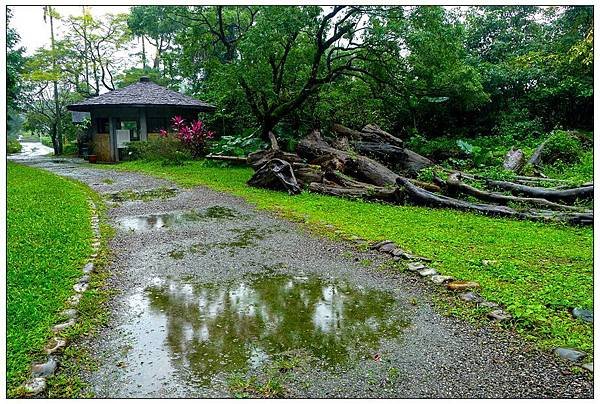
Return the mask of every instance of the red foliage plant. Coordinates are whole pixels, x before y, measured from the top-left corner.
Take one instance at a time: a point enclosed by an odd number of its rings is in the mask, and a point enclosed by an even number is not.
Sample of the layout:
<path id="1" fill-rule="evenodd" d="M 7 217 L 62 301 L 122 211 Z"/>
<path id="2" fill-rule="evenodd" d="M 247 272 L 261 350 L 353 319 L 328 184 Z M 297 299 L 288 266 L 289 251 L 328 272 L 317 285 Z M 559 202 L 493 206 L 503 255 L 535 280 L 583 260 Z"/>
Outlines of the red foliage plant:
<path id="1" fill-rule="evenodd" d="M 207 128 L 202 121 L 198 120 L 192 121 L 191 124 L 187 125 L 181 116 L 174 116 L 172 119 L 172 127 L 175 132 L 176 136 L 190 151 L 193 157 L 200 157 L 206 155 L 207 151 L 207 142 L 214 137 L 215 133 Z M 169 133 L 164 129 L 160 129 L 160 136 L 167 137 Z"/>

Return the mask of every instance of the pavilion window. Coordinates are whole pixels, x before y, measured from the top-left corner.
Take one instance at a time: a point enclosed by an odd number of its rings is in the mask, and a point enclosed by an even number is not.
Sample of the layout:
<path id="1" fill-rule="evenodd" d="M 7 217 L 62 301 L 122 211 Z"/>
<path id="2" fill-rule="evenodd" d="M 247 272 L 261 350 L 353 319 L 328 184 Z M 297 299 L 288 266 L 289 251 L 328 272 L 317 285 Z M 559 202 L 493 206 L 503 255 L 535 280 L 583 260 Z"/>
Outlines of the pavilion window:
<path id="1" fill-rule="evenodd" d="M 97 133 L 102 134 L 108 134 L 109 132 L 109 119 L 107 118 L 97 118 L 96 122 L 97 128 Z"/>

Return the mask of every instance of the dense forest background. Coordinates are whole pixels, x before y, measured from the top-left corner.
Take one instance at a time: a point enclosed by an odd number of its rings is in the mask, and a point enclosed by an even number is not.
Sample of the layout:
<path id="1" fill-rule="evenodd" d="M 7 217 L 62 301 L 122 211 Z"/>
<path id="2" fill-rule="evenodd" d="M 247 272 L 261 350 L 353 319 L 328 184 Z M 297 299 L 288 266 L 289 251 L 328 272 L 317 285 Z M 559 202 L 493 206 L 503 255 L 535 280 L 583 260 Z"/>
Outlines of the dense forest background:
<path id="1" fill-rule="evenodd" d="M 371 122 L 413 144 L 437 137 L 468 139 L 495 136 L 507 136 L 517 141 L 558 129 L 593 129 L 593 8 L 589 6 L 549 7 L 523 6 L 449 7 L 303 6 L 133 6 L 129 14 L 108 15 L 99 21 L 83 6 L 81 16 L 62 17 L 47 5 L 44 19 L 52 28 L 52 44 L 26 57 L 19 43 L 19 33 L 10 27 L 10 9 L 8 13 L 7 91 L 9 114 L 9 136 L 24 131 L 51 135 L 56 142 L 76 138 L 78 129 L 64 106 L 74 101 L 130 84 L 141 76 L 217 105 L 217 112 L 203 118 L 217 134 L 248 139 L 265 139 L 272 130 L 287 148 L 293 148 L 296 141 L 314 127 L 327 131 L 334 122 L 358 129 Z M 65 28 L 59 36 L 52 26 L 59 18 Z"/>

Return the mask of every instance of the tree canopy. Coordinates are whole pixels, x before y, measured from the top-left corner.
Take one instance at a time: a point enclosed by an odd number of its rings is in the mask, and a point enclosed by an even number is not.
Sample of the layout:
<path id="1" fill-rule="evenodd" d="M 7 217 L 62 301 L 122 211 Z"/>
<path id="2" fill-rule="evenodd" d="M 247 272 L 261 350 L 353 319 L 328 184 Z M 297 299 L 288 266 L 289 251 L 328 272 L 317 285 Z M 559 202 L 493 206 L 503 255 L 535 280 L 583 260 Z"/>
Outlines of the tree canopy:
<path id="1" fill-rule="evenodd" d="M 509 133 L 518 136 L 560 128 L 592 128 L 593 104 L 593 8 L 586 6 L 491 6 L 469 7 L 404 6 L 132 6 L 129 14 L 109 15 L 96 20 L 85 6 L 80 15 L 62 19 L 64 33 L 56 39 L 53 48 L 40 49 L 27 58 L 28 73 L 20 79 L 22 51 L 15 46 L 18 34 L 9 28 L 8 81 L 9 105 L 15 106 L 32 97 L 19 95 L 22 86 L 35 90 L 29 94 L 44 100 L 38 86 L 56 80 L 67 98 L 86 97 L 130 84 L 144 74 L 159 84 L 187 93 L 218 106 L 217 112 L 205 118 L 209 124 L 217 123 L 224 135 L 248 134 L 265 139 L 271 130 L 279 137 L 293 141 L 315 127 L 328 128 L 335 122 L 355 127 L 372 122 L 399 136 L 431 136 L 450 135 L 473 136 Z"/>

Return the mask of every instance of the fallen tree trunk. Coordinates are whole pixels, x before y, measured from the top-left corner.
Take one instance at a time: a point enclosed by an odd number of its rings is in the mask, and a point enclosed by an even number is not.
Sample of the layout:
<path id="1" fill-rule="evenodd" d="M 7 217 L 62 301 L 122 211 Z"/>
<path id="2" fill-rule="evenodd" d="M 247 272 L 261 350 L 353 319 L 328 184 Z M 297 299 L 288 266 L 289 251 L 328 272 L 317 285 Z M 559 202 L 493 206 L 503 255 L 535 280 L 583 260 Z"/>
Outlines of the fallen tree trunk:
<path id="1" fill-rule="evenodd" d="M 388 168 L 380 163 L 367 157 L 336 149 L 332 147 L 322 139 L 319 131 L 313 130 L 308 136 L 300 141 L 297 147 L 297 153 L 311 162 L 319 161 L 323 164 L 333 159 L 338 160 L 342 172 L 350 175 L 360 180 L 379 186 L 395 185 L 398 175 Z"/>
<path id="2" fill-rule="evenodd" d="M 465 211 L 475 212 L 490 216 L 505 217 L 538 221 L 544 221 L 567 222 L 572 224 L 587 225 L 593 224 L 593 213 L 589 212 L 579 213 L 572 213 L 544 211 L 535 211 L 531 210 L 526 212 L 517 211 L 509 207 L 484 204 L 476 204 L 433 193 L 416 186 L 410 182 L 407 178 L 399 177 L 398 184 L 403 187 L 408 199 L 415 204 L 424 206 L 450 208 Z"/>
<path id="3" fill-rule="evenodd" d="M 332 131 L 339 135 L 340 135 L 354 141 L 362 141 L 378 143 L 385 143 L 402 148 L 404 144 L 402 140 L 384 131 L 376 125 L 368 124 L 360 131 L 351 129 L 339 124 L 334 124 L 332 127 Z"/>
<path id="4" fill-rule="evenodd" d="M 399 147 L 403 147 L 403 141 L 400 139 L 383 130 L 378 126 L 374 124 L 369 124 L 362 128 L 361 133 L 376 136 L 383 140 L 383 142 Z"/>
<path id="5" fill-rule="evenodd" d="M 503 164 L 503 168 L 510 171 L 517 173 L 524 167 L 525 163 L 525 157 L 523 151 L 519 149 L 515 150 L 511 146 L 511 149 L 507 153 L 504 160 Z"/>
<path id="6" fill-rule="evenodd" d="M 308 185 L 313 182 L 321 182 L 323 179 L 323 171 L 320 166 L 302 163 L 293 163 L 292 167 L 299 185 L 303 187 Z"/>
<path id="7" fill-rule="evenodd" d="M 368 156 L 397 171 L 408 172 L 415 174 L 423 168 L 433 165 L 432 161 L 408 149 L 384 143 L 356 141 L 352 143 L 357 153 Z"/>
<path id="8" fill-rule="evenodd" d="M 301 188 L 299 186 L 295 177 L 294 172 L 289 162 L 279 159 L 272 159 L 260 167 L 248 181 L 247 184 L 251 186 L 276 190 L 285 190 L 291 195 L 297 194 L 301 192 Z"/>
<path id="9" fill-rule="evenodd" d="M 247 157 L 247 161 L 250 166 L 256 171 L 266 163 L 274 159 L 278 159 L 286 161 L 291 164 L 296 163 L 300 163 L 305 162 L 297 154 L 285 152 L 279 149 L 266 149 L 251 153 Z"/>
<path id="10" fill-rule="evenodd" d="M 588 200 L 593 198 L 593 186 L 588 186 L 561 190 L 535 187 L 504 181 L 499 181 L 486 179 L 486 185 L 502 189 L 507 190 L 514 194 L 532 197 L 542 198 L 550 201 L 571 203 L 578 199 Z"/>
<path id="11" fill-rule="evenodd" d="M 535 167 L 540 167 L 542 162 L 542 154 L 547 141 L 546 139 L 544 142 L 543 142 L 537 147 L 527 163 L 532 165 Z"/>
<path id="12" fill-rule="evenodd" d="M 204 157 L 207 159 L 217 160 L 232 161 L 243 163 L 247 163 L 247 157 L 230 156 L 222 155 L 217 155 L 209 154 Z"/>
<path id="13" fill-rule="evenodd" d="M 511 195 L 507 195 L 484 191 L 464 183 L 460 181 L 458 172 L 448 176 L 448 178 L 446 182 L 447 188 L 452 194 L 458 194 L 460 193 L 472 196 L 480 200 L 500 204 L 506 206 L 509 202 L 520 203 L 553 210 L 581 211 L 581 208 L 555 203 L 542 198 L 538 198 L 520 197 Z"/>

